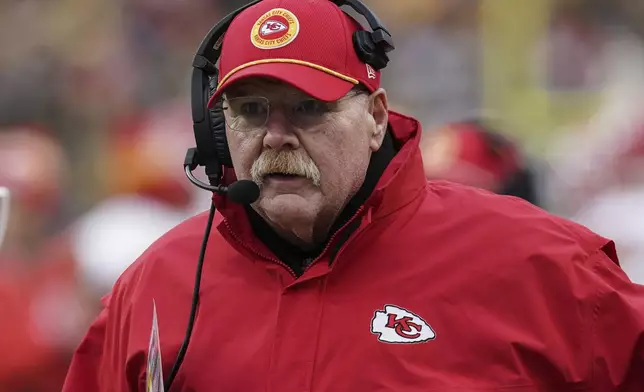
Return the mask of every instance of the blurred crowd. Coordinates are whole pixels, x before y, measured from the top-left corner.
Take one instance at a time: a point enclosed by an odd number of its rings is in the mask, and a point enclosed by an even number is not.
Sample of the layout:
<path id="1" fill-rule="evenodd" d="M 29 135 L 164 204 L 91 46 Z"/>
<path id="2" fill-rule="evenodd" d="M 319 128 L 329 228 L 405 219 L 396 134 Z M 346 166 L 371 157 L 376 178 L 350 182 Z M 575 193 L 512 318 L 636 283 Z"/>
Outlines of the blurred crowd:
<path id="1" fill-rule="evenodd" d="M 58 0 L 12 0 L 0 2 L 0 185 L 13 192 L 8 230 L 0 258 L 0 392 L 59 392 L 70 356 L 100 306 L 100 298 L 107 293 L 119 274 L 154 240 L 182 220 L 209 207 L 209 195 L 190 185 L 181 171 L 185 150 L 193 145 L 189 99 L 190 64 L 194 50 L 211 26 L 246 0 Z M 421 145 L 427 177 L 446 179 L 522 198 L 542 208 L 577 221 L 616 241 L 622 264 L 631 279 L 644 284 L 644 2 L 632 0 L 365 0 L 391 30 L 396 47 L 383 79 L 393 109 L 417 117 L 425 126 Z"/>

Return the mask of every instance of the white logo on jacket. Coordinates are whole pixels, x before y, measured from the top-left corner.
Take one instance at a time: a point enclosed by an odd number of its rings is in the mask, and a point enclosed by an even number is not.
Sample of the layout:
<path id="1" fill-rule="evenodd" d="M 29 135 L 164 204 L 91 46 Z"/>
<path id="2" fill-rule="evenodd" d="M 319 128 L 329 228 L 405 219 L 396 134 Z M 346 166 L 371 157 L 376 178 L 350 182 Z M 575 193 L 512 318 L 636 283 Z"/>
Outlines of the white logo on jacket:
<path id="1" fill-rule="evenodd" d="M 425 320 L 405 309 L 394 305 L 385 305 L 384 310 L 377 310 L 374 315 L 371 325 L 371 332 L 378 335 L 378 340 L 382 342 L 395 343 L 417 343 L 424 342 L 435 339 L 436 335 L 434 331 Z"/>

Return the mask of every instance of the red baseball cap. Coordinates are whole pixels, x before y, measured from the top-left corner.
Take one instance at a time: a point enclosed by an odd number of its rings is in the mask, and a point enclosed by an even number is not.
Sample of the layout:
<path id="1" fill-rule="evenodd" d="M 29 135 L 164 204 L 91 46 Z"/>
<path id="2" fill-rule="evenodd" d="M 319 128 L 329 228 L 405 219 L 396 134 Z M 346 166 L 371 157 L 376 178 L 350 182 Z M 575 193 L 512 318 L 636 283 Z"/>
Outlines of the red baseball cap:
<path id="1" fill-rule="evenodd" d="M 380 86 L 380 73 L 359 59 L 353 45 L 353 33 L 364 28 L 330 0 L 264 0 L 240 13 L 233 21 L 224 36 L 219 68 L 219 86 L 208 104 L 209 108 L 229 85 L 250 77 L 268 77 L 287 83 L 322 101 L 334 101 L 343 97 L 359 82 L 373 92 Z"/>

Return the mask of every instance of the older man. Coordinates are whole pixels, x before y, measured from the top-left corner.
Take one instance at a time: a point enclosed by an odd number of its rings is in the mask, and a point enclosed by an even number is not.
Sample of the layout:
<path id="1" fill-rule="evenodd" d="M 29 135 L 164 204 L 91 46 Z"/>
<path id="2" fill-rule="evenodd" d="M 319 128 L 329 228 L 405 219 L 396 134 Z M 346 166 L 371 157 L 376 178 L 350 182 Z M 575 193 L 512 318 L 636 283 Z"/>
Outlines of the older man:
<path id="1" fill-rule="evenodd" d="M 361 28 L 332 2 L 324 0 L 265 0 L 237 14 L 223 39 L 219 83 L 212 102 L 222 99 L 227 141 L 234 169 L 224 174 L 225 185 L 237 179 L 254 180 L 261 188 L 261 197 L 249 207 L 233 203 L 218 195 L 214 200 L 219 210 L 204 261 L 198 310 L 184 360 L 170 389 L 174 391 L 527 391 L 641 391 L 644 386 L 644 288 L 630 282 L 619 267 L 612 242 L 570 222 L 549 215 L 523 201 L 457 185 L 426 181 L 418 146 L 421 130 L 416 120 L 388 110 L 387 94 L 379 87 L 380 73 L 357 57 L 351 36 Z M 167 376 L 183 340 L 192 296 L 194 270 L 207 215 L 200 215 L 175 227 L 153 245 L 121 276 L 105 303 L 105 307 L 76 353 L 63 391 L 143 391 L 153 366 L 146 370 L 146 358 L 162 353 L 161 368 Z M 158 327 L 150 339 L 154 308 Z"/>

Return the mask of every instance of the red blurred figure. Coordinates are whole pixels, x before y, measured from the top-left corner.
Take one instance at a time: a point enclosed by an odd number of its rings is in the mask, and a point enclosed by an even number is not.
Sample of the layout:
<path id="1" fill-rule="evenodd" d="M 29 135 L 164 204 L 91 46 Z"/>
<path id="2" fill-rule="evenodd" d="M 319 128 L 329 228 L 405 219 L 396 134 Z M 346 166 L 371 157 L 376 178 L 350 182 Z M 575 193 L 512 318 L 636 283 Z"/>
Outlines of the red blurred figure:
<path id="1" fill-rule="evenodd" d="M 0 326 L 0 346 L 4 350 L 0 360 L 0 391 L 5 392 L 32 390 L 43 392 L 60 390 L 69 358 L 69 349 L 75 343 L 78 331 L 84 324 L 77 322 L 80 313 L 74 289 L 74 273 L 72 264 L 55 262 L 44 250 L 50 223 L 60 206 L 64 184 L 69 168 L 63 149 L 47 130 L 36 126 L 24 125 L 0 130 L 0 185 L 7 187 L 11 194 L 11 200 L 5 241 L 0 252 L 0 308 L 2 312 L 2 322 Z"/>
<path id="2" fill-rule="evenodd" d="M 194 144 L 190 110 L 183 100 L 169 102 L 146 111 L 134 117 L 123 119 L 115 129 L 114 137 L 108 144 L 105 163 L 99 176 L 106 179 L 107 197 L 75 221 L 66 232 L 63 247 L 78 269 L 80 282 L 96 301 L 110 290 L 117 277 L 154 241 L 168 230 L 200 208 L 196 204 L 195 195 L 203 195 L 203 211 L 209 206 L 208 195 L 199 191 L 186 179 L 183 169 L 183 157 L 186 150 Z"/>
<path id="3" fill-rule="evenodd" d="M 14 258 L 18 259 L 31 258 L 38 249 L 38 244 L 43 240 L 49 219 L 59 206 L 61 200 L 63 185 L 69 168 L 61 146 L 43 127 L 30 125 L 24 125 L 0 130 L 0 186 L 5 186 L 11 191 L 13 199 L 6 241 L 3 248 L 4 258 Z M 6 268 L 6 262 L 1 264 L 0 268 Z"/>
<path id="4" fill-rule="evenodd" d="M 448 124 L 434 131 L 430 131 L 424 134 L 421 143 L 421 148 L 426 176 L 430 179 L 441 179 L 453 182 L 485 189 L 495 193 L 519 197 L 538 206 L 537 193 L 535 186 L 535 175 L 519 147 L 513 142 L 498 132 L 494 131 L 485 121 L 476 119 L 457 122 Z"/>
<path id="5" fill-rule="evenodd" d="M 183 156 L 186 150 L 194 144 L 190 109 L 183 100 L 170 102 L 144 112 L 137 116 L 123 119 L 116 128 L 113 138 L 108 144 L 107 153 L 108 161 L 105 165 L 108 192 L 110 196 L 135 194 L 161 201 L 178 208 L 187 207 L 193 200 L 194 188 L 186 178 L 183 169 Z"/>

